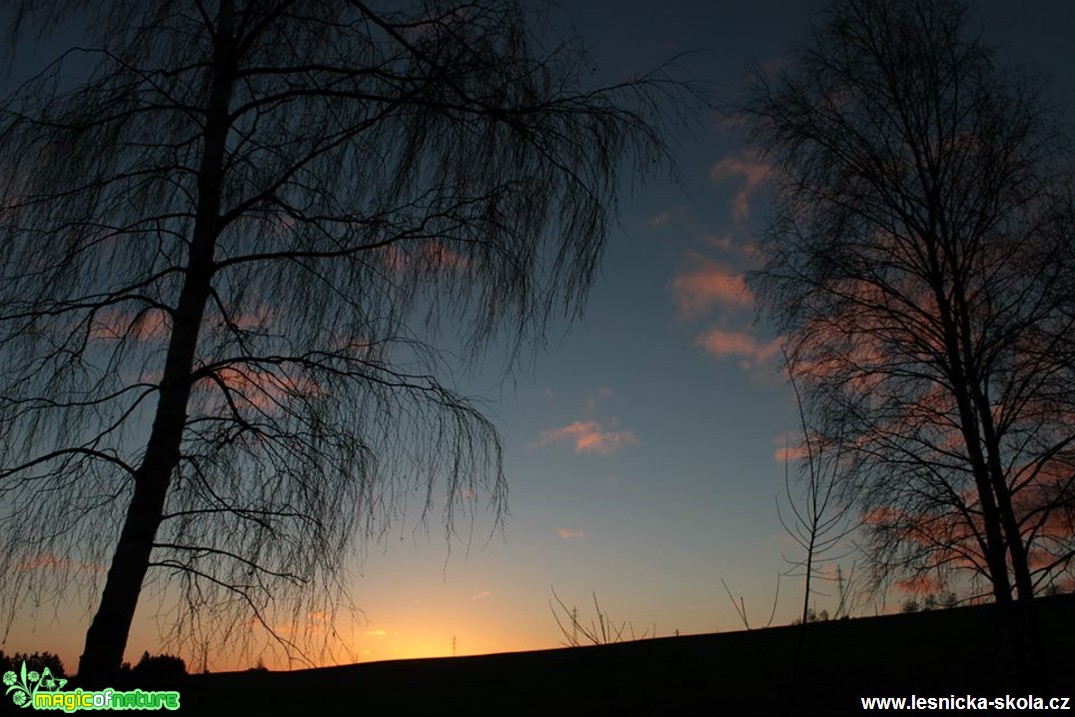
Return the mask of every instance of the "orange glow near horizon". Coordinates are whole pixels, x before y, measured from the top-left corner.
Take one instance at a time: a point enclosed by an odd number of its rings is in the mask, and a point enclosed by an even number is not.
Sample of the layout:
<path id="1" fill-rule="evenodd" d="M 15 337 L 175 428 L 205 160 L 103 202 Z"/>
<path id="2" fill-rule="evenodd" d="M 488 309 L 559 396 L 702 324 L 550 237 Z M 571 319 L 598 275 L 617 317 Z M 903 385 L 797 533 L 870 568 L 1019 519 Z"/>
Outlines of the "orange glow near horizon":
<path id="1" fill-rule="evenodd" d="M 499 634 L 479 622 L 420 620 L 396 623 L 390 620 L 354 626 L 351 636 L 341 635 L 341 643 L 329 653 L 319 657 L 311 656 L 313 665 L 297 660 L 289 664 L 285 655 L 267 645 L 264 654 L 240 655 L 215 665 L 210 657 L 210 669 L 214 671 L 242 671 L 259 661 L 270 670 L 302 669 L 350 664 L 399 660 L 444 658 L 559 648 L 551 631 L 543 631 L 541 635 L 515 634 Z M 198 666 L 189 666 L 193 673 Z"/>

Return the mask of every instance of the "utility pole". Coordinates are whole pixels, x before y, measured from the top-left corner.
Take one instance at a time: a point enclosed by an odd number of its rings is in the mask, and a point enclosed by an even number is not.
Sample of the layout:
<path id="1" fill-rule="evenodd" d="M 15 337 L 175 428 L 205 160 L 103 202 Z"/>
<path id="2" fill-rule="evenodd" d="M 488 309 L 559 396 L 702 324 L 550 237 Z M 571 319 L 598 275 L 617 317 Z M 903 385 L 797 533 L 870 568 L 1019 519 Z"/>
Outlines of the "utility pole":
<path id="1" fill-rule="evenodd" d="M 455 635 L 453 635 L 452 640 L 452 656 L 454 657 L 456 656 L 457 648 L 457 639 Z"/>

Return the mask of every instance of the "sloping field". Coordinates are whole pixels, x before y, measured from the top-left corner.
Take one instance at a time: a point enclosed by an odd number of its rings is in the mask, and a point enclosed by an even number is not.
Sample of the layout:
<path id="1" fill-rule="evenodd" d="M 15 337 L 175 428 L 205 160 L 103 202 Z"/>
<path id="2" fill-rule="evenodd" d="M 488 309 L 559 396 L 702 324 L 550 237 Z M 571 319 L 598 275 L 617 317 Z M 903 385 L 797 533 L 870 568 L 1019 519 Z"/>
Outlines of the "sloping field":
<path id="1" fill-rule="evenodd" d="M 234 714 L 501 715 L 518 714 L 623 715 L 862 714 L 860 696 L 979 697 L 1075 697 L 1075 595 L 1040 599 L 1040 620 L 1047 647 L 1042 669 L 1020 680 L 1013 675 L 1002 650 L 995 613 L 991 606 L 849 620 L 751 631 L 648 640 L 607 646 L 472 657 L 398 661 L 291 672 L 252 672 L 194 676 L 181 686 L 183 711 L 193 714 Z"/>

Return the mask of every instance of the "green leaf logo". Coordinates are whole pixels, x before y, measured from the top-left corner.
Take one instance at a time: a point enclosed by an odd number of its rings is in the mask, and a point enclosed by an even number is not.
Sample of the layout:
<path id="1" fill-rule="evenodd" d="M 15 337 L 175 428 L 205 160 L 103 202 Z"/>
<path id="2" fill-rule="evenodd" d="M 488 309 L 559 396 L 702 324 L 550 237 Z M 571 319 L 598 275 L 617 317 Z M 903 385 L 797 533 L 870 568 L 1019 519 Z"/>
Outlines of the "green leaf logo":
<path id="1" fill-rule="evenodd" d="M 3 674 L 3 683 L 7 688 L 5 694 L 11 694 L 14 705 L 24 708 L 29 707 L 33 702 L 33 696 L 39 692 L 50 692 L 60 690 L 68 681 L 63 678 L 57 678 L 53 676 L 49 667 L 45 667 L 41 673 L 33 670 L 28 671 L 24 660 L 18 675 L 12 670 Z"/>

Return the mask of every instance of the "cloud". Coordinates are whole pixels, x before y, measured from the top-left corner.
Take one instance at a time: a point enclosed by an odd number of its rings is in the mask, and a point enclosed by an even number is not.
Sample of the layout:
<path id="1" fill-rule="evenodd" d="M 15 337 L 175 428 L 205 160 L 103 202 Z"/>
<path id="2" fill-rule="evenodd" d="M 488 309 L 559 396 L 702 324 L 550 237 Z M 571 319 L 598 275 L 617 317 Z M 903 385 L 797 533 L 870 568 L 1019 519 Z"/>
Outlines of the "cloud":
<path id="1" fill-rule="evenodd" d="M 732 200 L 732 217 L 738 221 L 743 221 L 749 218 L 750 209 L 749 202 L 751 193 L 766 180 L 772 174 L 772 167 L 754 158 L 747 152 L 743 151 L 724 157 L 710 169 L 710 178 L 714 181 L 724 181 L 730 179 L 741 179 L 743 184 Z"/>
<path id="2" fill-rule="evenodd" d="M 539 437 L 539 445 L 543 447 L 555 443 L 572 442 L 576 453 L 594 453 L 602 455 L 609 455 L 625 447 L 638 445 L 638 441 L 633 431 L 624 431 L 606 430 L 602 424 L 596 421 L 577 421 L 560 428 L 544 431 Z"/>
<path id="3" fill-rule="evenodd" d="M 439 269 L 467 269 L 470 264 L 468 259 L 449 249 L 442 243 L 438 242 L 424 243 L 422 249 L 423 260 L 432 268 Z"/>
<path id="4" fill-rule="evenodd" d="M 94 316 L 90 328 L 90 336 L 95 339 L 112 340 L 132 339 L 137 342 L 154 341 L 162 341 L 167 339 L 171 330 L 171 319 L 165 312 L 154 309 L 142 311 L 136 314 L 126 314 L 114 309 L 107 309 L 99 312 Z"/>
<path id="5" fill-rule="evenodd" d="M 738 308 L 749 308 L 753 301 L 753 295 L 747 286 L 743 275 L 706 259 L 700 259 L 701 265 L 695 269 L 674 277 L 671 289 L 679 310 L 688 314 L 697 313 L 717 304 Z"/>
<path id="6" fill-rule="evenodd" d="M 488 590 L 483 591 L 471 596 L 471 601 L 481 601 L 485 600 L 491 596 L 492 592 Z"/>
<path id="7" fill-rule="evenodd" d="M 293 377 L 284 373 L 277 373 L 254 366 L 237 364 L 216 369 L 212 374 L 213 380 L 203 380 L 201 386 L 202 390 L 212 390 L 218 393 L 217 399 L 222 402 L 228 398 L 238 406 L 248 405 L 264 413 L 272 413 L 283 409 L 288 402 L 304 397 L 322 395 L 323 391 L 313 380 L 305 376 Z"/>
<path id="8" fill-rule="evenodd" d="M 364 634 L 365 636 L 374 637 L 382 637 L 386 635 L 386 631 L 382 629 L 374 629 L 372 630 L 367 630 Z"/>
<path id="9" fill-rule="evenodd" d="M 568 541 L 582 539 L 586 537 L 585 531 L 576 529 L 559 528 L 557 531 L 558 536 L 563 540 Z"/>
<path id="10" fill-rule="evenodd" d="M 421 243 L 415 248 L 406 249 L 394 244 L 387 246 L 383 252 L 383 260 L 390 271 L 397 273 L 412 271 L 467 270 L 471 265 L 470 259 L 454 251 L 441 242 L 430 240 Z"/>
<path id="11" fill-rule="evenodd" d="M 777 338 L 765 343 L 761 342 L 753 335 L 746 332 L 726 331 L 719 329 L 713 329 L 700 335 L 696 340 L 696 344 L 701 346 L 712 355 L 723 358 L 738 358 L 740 366 L 745 369 L 749 369 L 767 361 L 779 354 L 781 345 L 781 339 Z"/>
<path id="12" fill-rule="evenodd" d="M 777 449 L 774 453 L 774 458 L 777 463 L 783 463 L 803 459 L 808 456 L 808 448 L 804 445 L 789 445 Z"/>

